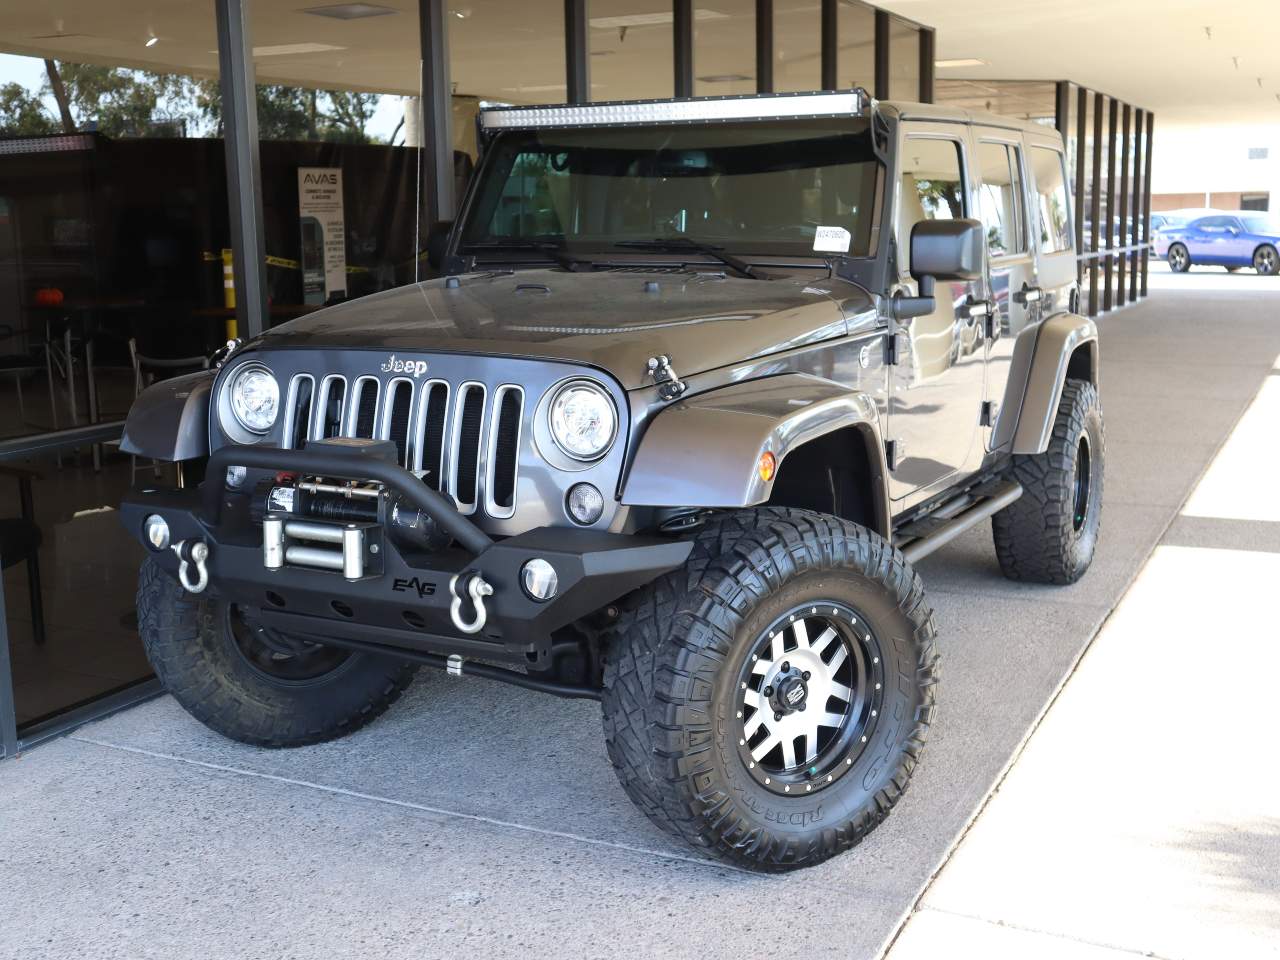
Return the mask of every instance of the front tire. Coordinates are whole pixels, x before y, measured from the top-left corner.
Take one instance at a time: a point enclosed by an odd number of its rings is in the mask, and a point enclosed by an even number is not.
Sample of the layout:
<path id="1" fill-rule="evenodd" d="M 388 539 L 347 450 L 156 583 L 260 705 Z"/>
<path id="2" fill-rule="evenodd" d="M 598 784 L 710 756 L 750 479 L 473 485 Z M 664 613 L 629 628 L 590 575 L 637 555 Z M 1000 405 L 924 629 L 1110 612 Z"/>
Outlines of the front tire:
<path id="1" fill-rule="evenodd" d="M 294 747 L 334 739 L 354 731 L 381 715 L 401 694 L 411 681 L 417 667 L 397 660 L 307 643 L 265 631 L 247 614 L 220 600 L 188 594 L 149 557 L 140 570 L 137 603 L 140 633 L 145 651 L 162 684 L 189 713 L 216 732 L 238 741 L 263 747 Z"/>
<path id="2" fill-rule="evenodd" d="M 1275 246 L 1268 244 L 1264 244 L 1255 251 L 1253 258 L 1253 265 L 1257 275 L 1272 276 L 1280 272 L 1280 254 Z"/>
<path id="3" fill-rule="evenodd" d="M 791 509 L 764 508 L 725 515 L 701 529 L 686 565 L 629 597 L 606 649 L 603 704 L 606 745 L 619 780 L 633 802 L 660 827 L 718 858 L 753 870 L 780 871 L 816 864 L 855 845 L 886 817 L 909 783 L 932 718 L 937 666 L 932 618 L 920 580 L 899 552 L 871 531 L 826 515 Z"/>
<path id="4" fill-rule="evenodd" d="M 1097 389 L 1087 381 L 1066 380 L 1048 448 L 1036 455 L 1014 455 L 1011 474 L 1023 487 L 1023 496 L 992 517 L 995 550 L 1004 575 L 1013 580 L 1065 585 L 1077 581 L 1087 570 L 1094 555 L 1099 531 L 1103 489 L 1104 429 Z"/>
<path id="5" fill-rule="evenodd" d="M 1183 273 L 1187 272 L 1191 264 L 1191 261 L 1188 249 L 1182 243 L 1175 243 L 1170 246 L 1167 255 L 1167 261 L 1170 267 L 1173 272 Z"/>

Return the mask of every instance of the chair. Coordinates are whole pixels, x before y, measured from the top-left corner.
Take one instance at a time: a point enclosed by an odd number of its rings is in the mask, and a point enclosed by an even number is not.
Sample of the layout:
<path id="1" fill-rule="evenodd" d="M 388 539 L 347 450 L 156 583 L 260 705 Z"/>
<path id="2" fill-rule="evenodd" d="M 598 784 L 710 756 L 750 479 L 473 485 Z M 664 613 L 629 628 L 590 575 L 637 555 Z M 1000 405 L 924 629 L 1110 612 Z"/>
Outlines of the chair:
<path id="1" fill-rule="evenodd" d="M 10 353 L 0 353 L 0 375 L 12 377 L 15 390 L 20 421 L 24 425 L 28 425 L 22 382 L 23 378 L 41 371 L 41 365 L 37 357 L 31 352 L 18 351 Z M 17 339 L 18 335 L 13 326 L 6 324 L 0 324 L 0 342 Z"/>
<path id="2" fill-rule="evenodd" d="M 42 541 L 41 531 L 34 519 L 32 488 L 32 479 L 39 479 L 40 474 L 23 468 L 0 464 L 0 475 L 14 478 L 19 485 L 20 516 L 16 518 L 0 518 L 0 569 L 6 569 L 20 562 L 26 562 L 34 643 L 43 644 L 46 637 L 38 557 L 38 551 Z"/>
<path id="3" fill-rule="evenodd" d="M 128 343 L 134 378 L 135 398 L 158 379 L 162 379 L 184 373 L 208 370 L 210 366 L 210 357 L 201 355 L 171 358 L 164 358 L 145 355 L 139 352 L 137 337 L 130 337 Z M 135 478 L 138 470 L 138 457 L 132 457 L 131 480 Z M 158 462 L 152 460 L 153 474 L 159 479 L 160 474 Z"/>

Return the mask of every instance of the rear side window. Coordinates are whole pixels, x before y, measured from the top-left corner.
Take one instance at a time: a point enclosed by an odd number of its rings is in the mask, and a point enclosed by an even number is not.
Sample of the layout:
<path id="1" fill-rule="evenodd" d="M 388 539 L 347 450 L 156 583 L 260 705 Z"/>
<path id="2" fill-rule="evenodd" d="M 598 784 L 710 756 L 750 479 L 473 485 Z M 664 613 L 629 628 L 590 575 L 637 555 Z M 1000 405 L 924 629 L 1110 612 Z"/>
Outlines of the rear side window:
<path id="1" fill-rule="evenodd" d="M 911 228 L 922 220 L 957 219 L 966 216 L 960 146 L 957 140 L 910 137 L 905 142 L 902 159 L 900 200 L 897 220 L 901 259 L 909 271 L 909 252 Z"/>
<path id="2" fill-rule="evenodd" d="M 1029 154 L 1035 178 L 1038 203 L 1039 240 L 1041 252 L 1051 253 L 1070 249 L 1072 245 L 1063 159 L 1061 152 L 1050 148 L 1032 147 Z"/>
<path id="3" fill-rule="evenodd" d="M 1009 144 L 982 141 L 977 147 L 977 160 L 981 182 L 979 201 L 979 214 L 984 225 L 989 255 L 996 257 L 1025 252 L 1026 248 L 1023 224 L 1019 150 Z"/>

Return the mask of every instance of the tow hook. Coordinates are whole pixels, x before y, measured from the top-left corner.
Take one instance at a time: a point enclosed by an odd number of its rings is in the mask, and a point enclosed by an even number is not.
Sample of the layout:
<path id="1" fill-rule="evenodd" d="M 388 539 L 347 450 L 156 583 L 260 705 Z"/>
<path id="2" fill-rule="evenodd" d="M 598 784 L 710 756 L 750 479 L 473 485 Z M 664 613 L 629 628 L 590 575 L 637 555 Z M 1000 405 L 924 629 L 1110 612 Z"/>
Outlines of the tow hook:
<path id="1" fill-rule="evenodd" d="M 487 619 L 487 612 L 484 602 L 484 597 L 491 596 L 495 590 L 477 573 L 462 573 L 454 576 L 450 582 L 450 592 L 452 597 L 450 613 L 453 624 L 460 631 L 466 634 L 474 634 L 483 629 Z M 465 577 L 465 588 L 475 610 L 475 618 L 468 622 L 462 618 L 462 605 L 463 599 L 459 591 L 459 581 Z"/>
<path id="2" fill-rule="evenodd" d="M 188 593 L 198 594 L 204 591 L 208 584 L 208 574 L 206 563 L 209 553 L 208 545 L 203 540 L 189 541 L 183 540 L 171 547 L 179 559 L 178 577 L 181 584 Z M 189 568 L 193 563 L 196 568 L 198 577 L 194 583 L 190 581 Z"/>

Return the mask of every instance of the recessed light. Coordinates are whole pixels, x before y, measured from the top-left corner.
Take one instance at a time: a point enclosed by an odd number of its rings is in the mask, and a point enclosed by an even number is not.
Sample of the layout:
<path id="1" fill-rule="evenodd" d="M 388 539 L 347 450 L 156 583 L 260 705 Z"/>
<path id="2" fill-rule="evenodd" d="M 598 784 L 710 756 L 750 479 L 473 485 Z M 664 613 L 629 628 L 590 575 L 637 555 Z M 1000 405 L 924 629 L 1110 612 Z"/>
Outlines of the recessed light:
<path id="1" fill-rule="evenodd" d="M 149 48 L 157 44 L 158 42 L 158 37 L 153 36 L 146 40 L 144 45 Z"/>
<path id="2" fill-rule="evenodd" d="M 671 24 L 675 18 L 672 12 L 649 13 L 590 18 L 589 23 L 592 28 L 603 29 Z M 694 21 L 701 21 L 727 19 L 729 15 L 705 8 L 699 8 L 694 11 Z"/>
<path id="3" fill-rule="evenodd" d="M 309 8 L 305 8 L 300 12 L 342 20 L 351 20 L 393 14 L 399 12 L 392 8 L 375 4 L 359 2 L 343 3 Z"/>
<path id="4" fill-rule="evenodd" d="M 347 49 L 343 46 L 310 42 L 261 46 L 253 48 L 253 57 L 265 57 L 313 53 L 328 52 Z"/>
<path id="5" fill-rule="evenodd" d="M 742 74 L 718 74 L 716 75 L 699 76 L 696 78 L 699 82 L 710 83 L 725 83 L 751 81 L 753 77 Z"/>
<path id="6" fill-rule="evenodd" d="M 958 58 L 954 59 L 935 60 L 935 67 L 940 68 L 967 67 L 972 67 L 989 65 L 987 61 L 976 58 Z"/>

